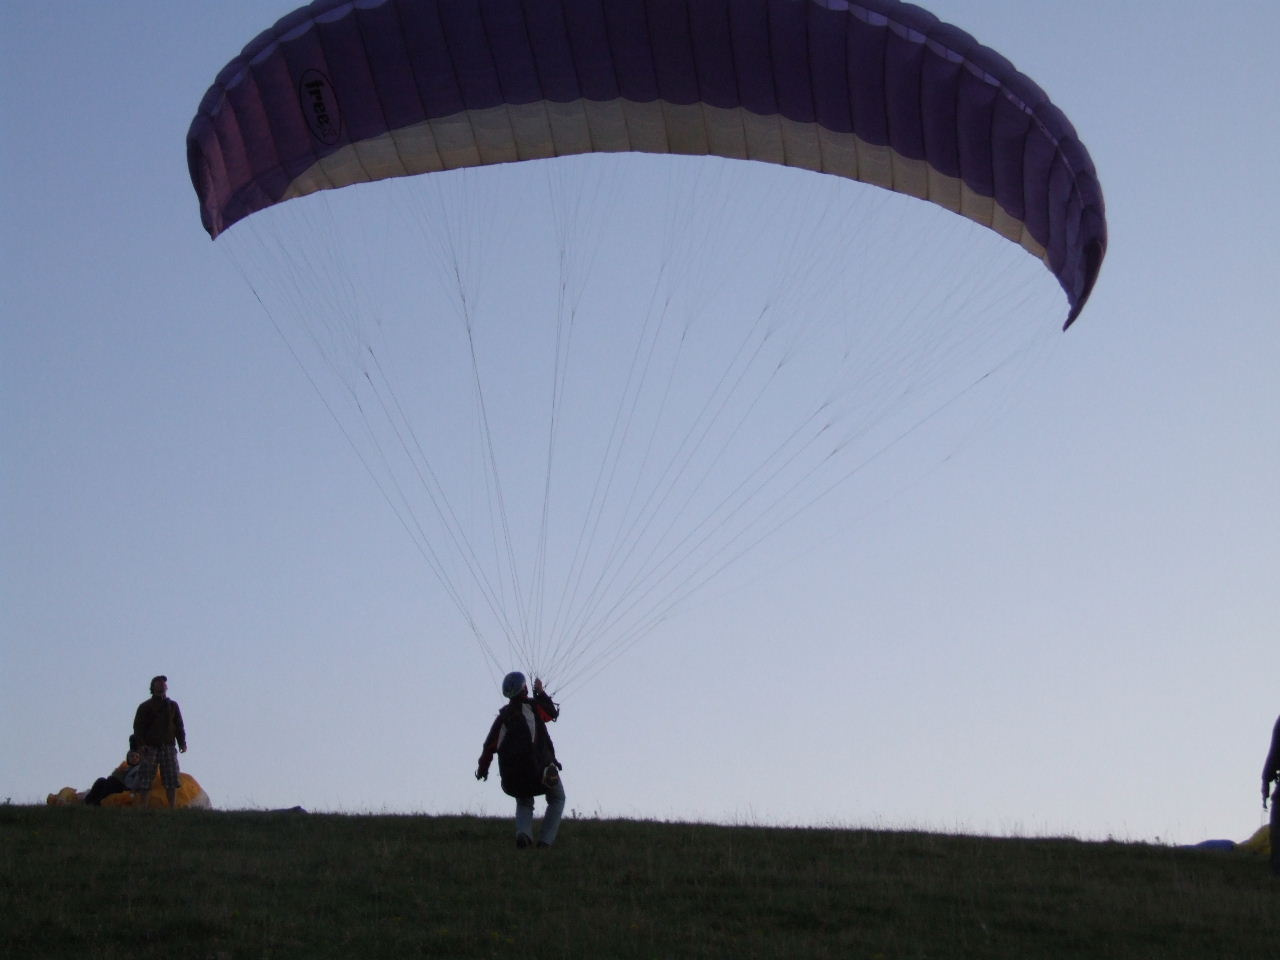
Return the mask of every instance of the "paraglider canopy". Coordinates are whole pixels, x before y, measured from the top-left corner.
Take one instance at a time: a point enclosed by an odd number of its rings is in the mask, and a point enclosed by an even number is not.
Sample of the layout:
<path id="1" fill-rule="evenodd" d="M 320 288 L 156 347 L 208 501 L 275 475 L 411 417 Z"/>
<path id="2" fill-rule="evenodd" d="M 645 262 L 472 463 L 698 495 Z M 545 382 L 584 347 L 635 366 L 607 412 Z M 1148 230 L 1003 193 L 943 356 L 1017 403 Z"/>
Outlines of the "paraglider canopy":
<path id="1" fill-rule="evenodd" d="M 213 238 L 241 219 L 282 200 L 355 183 L 473 166 L 594 152 L 640 152 L 709 155 L 769 162 L 855 179 L 939 204 L 1006 236 L 1046 262 L 1067 295 L 1069 326 L 1089 298 L 1107 246 L 1104 207 L 1093 164 L 1070 123 L 1038 86 L 996 53 L 917 6 L 890 0 L 665 0 L 528 4 L 513 0 L 318 0 L 280 19 L 226 66 L 204 98 L 188 133 L 188 161 L 205 228 Z"/>

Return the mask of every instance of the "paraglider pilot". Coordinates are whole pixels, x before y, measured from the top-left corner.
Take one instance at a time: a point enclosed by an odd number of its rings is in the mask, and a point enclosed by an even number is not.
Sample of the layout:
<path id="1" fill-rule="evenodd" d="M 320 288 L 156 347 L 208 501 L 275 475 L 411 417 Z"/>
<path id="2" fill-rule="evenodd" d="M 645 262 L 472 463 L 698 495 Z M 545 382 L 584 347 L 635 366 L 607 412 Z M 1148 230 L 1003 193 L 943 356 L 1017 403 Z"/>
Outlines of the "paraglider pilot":
<path id="1" fill-rule="evenodd" d="M 499 712 L 486 737 L 475 775 L 477 780 L 487 780 L 490 765 L 495 752 L 498 756 L 501 785 L 504 792 L 516 799 L 516 847 L 522 849 L 533 845 L 534 796 L 546 795 L 547 803 L 537 847 L 551 847 L 555 842 L 566 798 L 559 772 L 562 766 L 556 759 L 554 745 L 545 726 L 559 717 L 559 708 L 546 693 L 541 680 L 535 677 L 531 698 L 523 673 L 513 671 L 504 677 L 502 691 L 509 701 Z"/>
<path id="2" fill-rule="evenodd" d="M 167 697 L 167 676 L 160 675 L 153 678 L 150 685 L 151 697 L 137 708 L 134 720 L 134 733 L 139 737 L 141 758 L 138 773 L 139 788 L 135 789 L 135 804 L 140 807 L 145 806 L 145 797 L 158 765 L 170 809 L 175 807 L 177 789 L 180 785 L 177 752 L 186 753 L 187 743 L 183 720 L 178 704 Z"/>
<path id="3" fill-rule="evenodd" d="M 1262 788 L 1263 808 L 1267 807 L 1269 796 L 1271 801 L 1270 828 L 1270 864 L 1272 873 L 1280 877 L 1280 718 L 1277 718 L 1273 731 L 1270 747 L 1262 772 Z M 1273 781 L 1277 785 L 1273 794 L 1271 788 Z"/>

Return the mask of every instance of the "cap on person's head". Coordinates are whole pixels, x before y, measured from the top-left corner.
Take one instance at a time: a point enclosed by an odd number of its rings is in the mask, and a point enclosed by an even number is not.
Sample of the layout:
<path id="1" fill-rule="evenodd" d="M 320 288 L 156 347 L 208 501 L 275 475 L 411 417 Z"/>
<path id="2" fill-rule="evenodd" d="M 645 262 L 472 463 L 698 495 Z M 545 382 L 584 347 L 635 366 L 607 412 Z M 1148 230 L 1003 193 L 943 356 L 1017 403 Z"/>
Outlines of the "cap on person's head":
<path id="1" fill-rule="evenodd" d="M 167 683 L 167 676 L 163 675 L 157 675 L 150 680 L 149 689 L 153 690 L 156 683 L 159 682 L 163 682 Z"/>
<path id="2" fill-rule="evenodd" d="M 129 737 L 129 752 L 138 752 L 140 749 L 140 739 L 137 734 L 131 734 Z"/>
<path id="3" fill-rule="evenodd" d="M 504 678 L 502 684 L 502 691 L 504 696 L 510 699 L 520 695 L 521 691 L 525 688 L 526 680 L 523 673 L 516 671 L 507 674 Z"/>

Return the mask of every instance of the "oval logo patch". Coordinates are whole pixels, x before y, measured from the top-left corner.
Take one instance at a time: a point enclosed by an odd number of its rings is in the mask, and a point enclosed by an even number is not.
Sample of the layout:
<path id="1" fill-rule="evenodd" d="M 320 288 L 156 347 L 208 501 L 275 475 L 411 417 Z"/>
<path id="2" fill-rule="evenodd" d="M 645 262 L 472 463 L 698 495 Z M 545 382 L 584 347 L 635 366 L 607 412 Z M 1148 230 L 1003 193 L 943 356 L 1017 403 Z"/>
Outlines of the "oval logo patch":
<path id="1" fill-rule="evenodd" d="M 317 140 L 328 146 L 334 146 L 341 138 L 341 117 L 338 102 L 328 78 L 318 70 L 308 69 L 303 73 L 299 82 L 299 95 L 301 107 L 310 130 Z"/>

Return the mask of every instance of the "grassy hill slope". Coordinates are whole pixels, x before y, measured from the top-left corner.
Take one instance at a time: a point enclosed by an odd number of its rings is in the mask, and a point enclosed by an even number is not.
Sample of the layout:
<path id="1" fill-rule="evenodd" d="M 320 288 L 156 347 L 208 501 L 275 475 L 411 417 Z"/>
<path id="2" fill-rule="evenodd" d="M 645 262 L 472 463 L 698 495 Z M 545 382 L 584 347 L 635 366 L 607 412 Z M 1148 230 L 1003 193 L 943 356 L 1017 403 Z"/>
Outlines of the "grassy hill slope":
<path id="1" fill-rule="evenodd" d="M 144 811 L 0 806 L 0 954 L 13 957 L 241 958 L 320 957 L 682 958 L 686 957 L 905 958 L 1272 958 L 1280 956 L 1280 886 L 1256 857 L 1144 845 L 822 829 L 790 829 L 597 820 L 567 820 L 556 849 L 516 851 L 510 821 L 462 817 L 358 816 L 250 812 Z"/>

